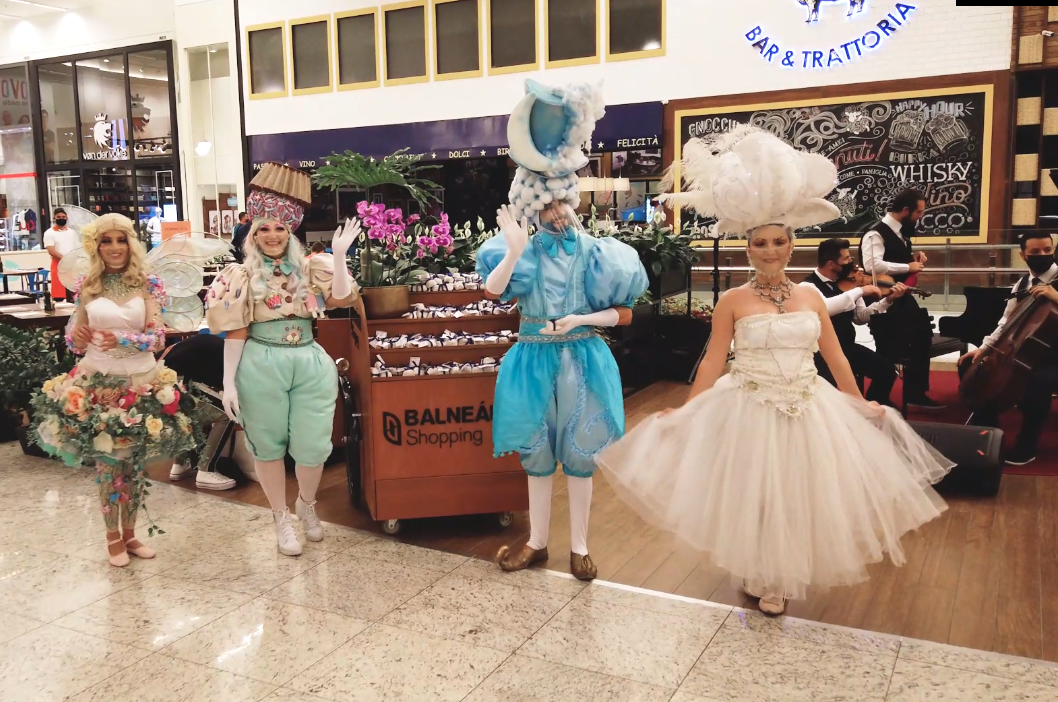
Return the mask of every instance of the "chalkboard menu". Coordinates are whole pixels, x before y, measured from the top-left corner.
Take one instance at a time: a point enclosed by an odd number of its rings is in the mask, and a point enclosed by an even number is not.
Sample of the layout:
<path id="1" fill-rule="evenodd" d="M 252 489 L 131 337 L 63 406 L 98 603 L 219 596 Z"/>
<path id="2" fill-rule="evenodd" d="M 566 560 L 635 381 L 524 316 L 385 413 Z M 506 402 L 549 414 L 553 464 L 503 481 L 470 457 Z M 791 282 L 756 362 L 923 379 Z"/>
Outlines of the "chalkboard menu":
<path id="1" fill-rule="evenodd" d="M 850 239 L 883 217 L 895 194 L 907 187 L 917 188 L 926 198 L 927 210 L 918 227 L 917 237 L 951 238 L 965 242 L 982 239 L 987 235 L 987 199 L 992 97 L 991 85 L 942 91 L 922 91 L 900 95 L 861 96 L 837 103 L 810 105 L 802 103 L 762 105 L 743 111 L 716 108 L 676 112 L 681 147 L 688 140 L 726 131 L 735 125 L 749 123 L 771 132 L 798 149 L 818 153 L 832 160 L 838 171 L 838 184 L 828 197 L 841 211 L 841 218 L 801 233 L 802 238 L 817 239 L 840 235 Z"/>

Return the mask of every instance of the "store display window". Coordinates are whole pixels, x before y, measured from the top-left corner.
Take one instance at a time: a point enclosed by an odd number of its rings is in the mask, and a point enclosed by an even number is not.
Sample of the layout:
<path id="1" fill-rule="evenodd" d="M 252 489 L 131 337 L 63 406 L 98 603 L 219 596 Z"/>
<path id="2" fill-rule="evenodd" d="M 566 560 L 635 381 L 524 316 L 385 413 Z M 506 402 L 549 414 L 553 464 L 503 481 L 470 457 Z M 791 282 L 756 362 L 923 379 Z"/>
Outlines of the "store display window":
<path id="1" fill-rule="evenodd" d="M 31 115 L 27 69 L 25 64 L 0 68 L 0 251 L 39 249 L 41 240 L 40 235 L 38 197 L 36 184 L 34 152 L 34 134 Z"/>

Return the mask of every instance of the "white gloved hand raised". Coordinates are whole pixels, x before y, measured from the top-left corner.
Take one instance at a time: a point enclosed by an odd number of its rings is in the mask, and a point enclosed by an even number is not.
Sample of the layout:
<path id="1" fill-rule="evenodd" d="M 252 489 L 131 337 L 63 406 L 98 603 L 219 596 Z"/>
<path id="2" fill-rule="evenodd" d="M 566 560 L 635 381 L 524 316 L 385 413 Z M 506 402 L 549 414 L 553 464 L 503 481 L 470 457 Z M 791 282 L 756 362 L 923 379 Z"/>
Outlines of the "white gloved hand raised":
<path id="1" fill-rule="evenodd" d="M 238 394 L 235 380 L 238 367 L 246 342 L 242 339 L 225 339 L 224 348 L 224 363 L 222 405 L 225 412 L 232 421 L 239 422 L 240 408 Z"/>

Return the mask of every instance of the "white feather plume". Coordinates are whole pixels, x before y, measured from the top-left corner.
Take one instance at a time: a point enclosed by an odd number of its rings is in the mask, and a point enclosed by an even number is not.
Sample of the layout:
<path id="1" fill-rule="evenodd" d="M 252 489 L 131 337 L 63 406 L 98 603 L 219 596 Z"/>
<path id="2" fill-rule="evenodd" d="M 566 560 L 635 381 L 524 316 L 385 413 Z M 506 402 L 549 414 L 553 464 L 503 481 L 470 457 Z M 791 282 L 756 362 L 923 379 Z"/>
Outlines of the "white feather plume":
<path id="1" fill-rule="evenodd" d="M 700 215 L 717 219 L 716 230 L 718 234 L 742 234 L 764 224 L 780 224 L 796 229 L 824 223 L 838 217 L 840 213 L 835 206 L 823 199 L 837 183 L 837 171 L 832 162 L 821 155 L 796 150 L 771 133 L 749 125 L 738 125 L 729 131 L 691 140 L 684 146 L 679 171 L 682 181 L 681 192 L 662 195 L 660 199 L 671 206 L 691 210 Z M 664 189 L 671 189 L 675 175 L 674 169 L 670 168 Z"/>

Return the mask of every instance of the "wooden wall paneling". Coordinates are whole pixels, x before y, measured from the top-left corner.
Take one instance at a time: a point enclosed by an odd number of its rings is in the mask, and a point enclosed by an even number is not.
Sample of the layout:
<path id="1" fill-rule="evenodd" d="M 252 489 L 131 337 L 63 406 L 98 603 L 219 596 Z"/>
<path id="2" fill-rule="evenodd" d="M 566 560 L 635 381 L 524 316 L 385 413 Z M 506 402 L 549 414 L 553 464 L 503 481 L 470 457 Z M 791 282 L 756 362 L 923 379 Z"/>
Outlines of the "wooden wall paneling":
<path id="1" fill-rule="evenodd" d="M 1013 167 L 1012 144 L 1014 109 L 1013 73 L 1006 71 L 924 77 L 895 81 L 834 85 L 746 94 L 714 96 L 673 100 L 664 105 L 663 153 L 670 164 L 675 154 L 675 141 L 678 137 L 675 128 L 675 115 L 677 111 L 716 107 L 735 108 L 744 105 L 793 101 L 817 100 L 822 103 L 854 95 L 861 95 L 950 88 L 987 84 L 993 85 L 992 141 L 988 217 L 989 243 L 1003 243 L 1005 230 L 1009 228 L 1011 176 Z"/>
<path id="2" fill-rule="evenodd" d="M 1047 6 L 1047 23 L 1054 23 L 1058 22 L 1058 6 Z"/>
<path id="3" fill-rule="evenodd" d="M 1039 174 L 1039 154 L 1019 154 L 1015 156 L 1014 175 L 1015 182 L 1023 182 L 1036 180 Z"/>
<path id="4" fill-rule="evenodd" d="M 1044 37 L 1040 34 L 1021 35 L 1019 42 L 1018 62 L 1021 66 L 1036 64 L 1042 64 L 1044 59 Z"/>

